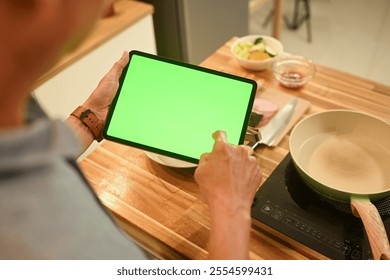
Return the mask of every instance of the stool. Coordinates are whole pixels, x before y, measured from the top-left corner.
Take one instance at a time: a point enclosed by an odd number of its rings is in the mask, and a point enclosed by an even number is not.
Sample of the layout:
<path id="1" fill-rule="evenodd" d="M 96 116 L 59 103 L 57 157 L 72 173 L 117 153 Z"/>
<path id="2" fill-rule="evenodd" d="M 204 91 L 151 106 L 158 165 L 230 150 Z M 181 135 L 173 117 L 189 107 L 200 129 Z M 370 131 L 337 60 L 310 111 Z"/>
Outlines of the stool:
<path id="1" fill-rule="evenodd" d="M 306 21 L 307 32 L 307 36 L 308 42 L 311 42 L 312 40 L 311 21 L 310 4 L 309 0 L 295 0 L 293 14 L 291 23 L 290 21 L 285 15 L 283 18 L 285 23 L 288 29 L 292 30 L 296 30 L 299 29 L 302 24 Z M 268 14 L 265 19 L 262 27 L 266 27 L 273 16 L 274 12 L 273 8 Z M 302 10 L 300 6 L 301 6 L 301 2 L 303 2 L 303 12 Z"/>

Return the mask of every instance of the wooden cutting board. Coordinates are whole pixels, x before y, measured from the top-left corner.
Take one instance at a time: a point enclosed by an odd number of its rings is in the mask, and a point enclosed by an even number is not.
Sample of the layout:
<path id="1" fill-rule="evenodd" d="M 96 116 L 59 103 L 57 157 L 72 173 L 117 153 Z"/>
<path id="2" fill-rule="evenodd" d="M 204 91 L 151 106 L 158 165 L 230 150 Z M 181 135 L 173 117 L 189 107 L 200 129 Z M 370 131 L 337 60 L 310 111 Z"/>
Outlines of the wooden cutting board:
<path id="1" fill-rule="evenodd" d="M 276 146 L 282 139 L 293 127 L 297 122 L 304 114 L 309 107 L 310 106 L 310 102 L 300 98 L 295 96 L 290 95 L 276 89 L 272 88 L 268 88 L 264 91 L 257 93 L 256 98 L 261 97 L 270 100 L 274 102 L 278 105 L 279 110 L 287 103 L 295 97 L 299 100 L 298 101 L 294 113 L 288 125 L 281 134 L 278 139 L 274 142 L 273 146 Z M 260 131 L 262 130 L 262 127 L 259 127 Z"/>

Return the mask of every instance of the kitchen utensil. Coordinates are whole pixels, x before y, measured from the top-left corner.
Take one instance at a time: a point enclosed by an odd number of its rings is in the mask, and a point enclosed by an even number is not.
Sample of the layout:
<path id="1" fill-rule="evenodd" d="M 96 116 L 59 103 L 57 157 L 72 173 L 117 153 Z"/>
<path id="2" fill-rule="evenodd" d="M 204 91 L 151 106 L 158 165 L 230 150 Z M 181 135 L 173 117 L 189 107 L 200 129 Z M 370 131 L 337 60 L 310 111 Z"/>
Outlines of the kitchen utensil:
<path id="1" fill-rule="evenodd" d="M 375 259 L 390 259 L 390 248 L 387 235 L 380 215 L 372 202 L 390 196 L 390 190 L 390 125 L 386 122 L 368 114 L 347 110 L 331 110 L 312 115 L 299 122 L 291 131 L 289 146 L 294 165 L 302 178 L 308 186 L 322 196 L 338 201 L 350 202 L 354 214 L 361 217 L 368 237 L 373 255 Z"/>
<path id="2" fill-rule="evenodd" d="M 261 139 L 258 141 L 249 144 L 254 150 L 258 145 L 263 144 L 269 146 L 273 146 L 275 142 L 289 123 L 294 113 L 297 102 L 297 98 L 293 98 L 281 109 L 275 115 L 261 131 Z"/>

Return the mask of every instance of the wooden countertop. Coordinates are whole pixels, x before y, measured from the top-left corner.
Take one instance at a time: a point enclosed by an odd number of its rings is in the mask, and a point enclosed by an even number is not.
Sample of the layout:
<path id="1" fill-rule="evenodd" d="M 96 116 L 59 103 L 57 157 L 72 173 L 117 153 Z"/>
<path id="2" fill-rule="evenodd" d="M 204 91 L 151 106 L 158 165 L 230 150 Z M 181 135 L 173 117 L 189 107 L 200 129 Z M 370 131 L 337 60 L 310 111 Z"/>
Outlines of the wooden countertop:
<path id="1" fill-rule="evenodd" d="M 84 42 L 74 51 L 66 55 L 50 70 L 46 73 L 34 84 L 34 88 L 36 88 L 88 53 L 100 46 L 113 37 L 134 24 L 146 16 L 153 14 L 154 10 L 153 6 L 144 2 L 128 0 L 116 0 L 114 4 L 115 15 L 106 18 L 102 18 L 96 25 Z"/>
<path id="2" fill-rule="evenodd" d="M 119 223 L 131 237 L 160 259 L 204 259 L 207 255 L 207 244 L 210 226 L 207 206 L 202 202 L 199 190 L 193 179 L 193 170 L 169 168 L 158 164 L 149 159 L 143 151 L 104 140 L 103 144 L 81 162 L 81 167 L 103 204 L 112 212 Z M 310 101 L 311 105 L 306 112 L 307 115 L 323 110 L 341 108 L 352 109 L 370 113 L 390 122 L 390 87 L 326 67 L 318 65 L 315 78 L 303 88 L 296 90 L 289 90 L 279 85 L 272 77 L 270 70 L 254 73 L 243 70 L 232 57 L 229 51 L 232 39 L 202 63 L 203 66 L 257 79 L 265 79 L 265 88 L 273 88 L 290 95 Z M 326 257 L 279 233 L 256 221 L 252 226 L 250 245 L 250 258 L 255 259 L 326 259 Z M 256 149 L 257 158 L 266 179 L 288 153 L 288 134 L 276 147 L 272 148 L 262 146 Z"/>

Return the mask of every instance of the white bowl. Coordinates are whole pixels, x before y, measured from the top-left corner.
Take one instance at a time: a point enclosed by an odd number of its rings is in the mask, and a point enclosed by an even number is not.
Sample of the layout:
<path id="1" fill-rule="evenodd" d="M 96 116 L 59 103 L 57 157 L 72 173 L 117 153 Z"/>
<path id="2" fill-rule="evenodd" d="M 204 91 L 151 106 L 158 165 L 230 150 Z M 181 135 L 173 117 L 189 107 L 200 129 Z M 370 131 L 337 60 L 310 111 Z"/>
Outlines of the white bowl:
<path id="1" fill-rule="evenodd" d="M 278 40 L 272 37 L 263 35 L 249 35 L 237 39 L 231 46 L 231 52 L 241 66 L 246 69 L 254 71 L 261 71 L 272 67 L 272 65 L 275 60 L 283 51 L 283 47 L 282 43 Z M 264 41 L 266 46 L 268 46 L 275 52 L 275 56 L 267 59 L 261 60 L 256 60 L 246 59 L 241 57 L 237 55 L 237 45 L 241 43 L 254 43 L 256 39 L 261 37 Z"/>
<path id="2" fill-rule="evenodd" d="M 198 166 L 196 164 L 169 157 L 158 154 L 153 153 L 149 152 L 145 152 L 146 155 L 152 160 L 162 165 L 169 166 L 167 167 L 182 168 L 194 168 Z"/>

